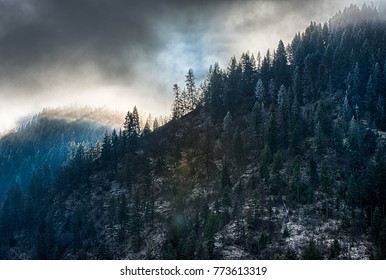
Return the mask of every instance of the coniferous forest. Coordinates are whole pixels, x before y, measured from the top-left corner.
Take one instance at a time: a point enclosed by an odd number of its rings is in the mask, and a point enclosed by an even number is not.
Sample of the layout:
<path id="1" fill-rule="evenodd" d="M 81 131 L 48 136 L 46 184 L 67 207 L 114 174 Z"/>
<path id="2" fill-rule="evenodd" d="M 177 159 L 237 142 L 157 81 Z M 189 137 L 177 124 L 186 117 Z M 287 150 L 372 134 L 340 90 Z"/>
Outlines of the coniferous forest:
<path id="1" fill-rule="evenodd" d="M 193 69 L 185 75 L 185 84 L 170 86 L 175 98 L 171 108 L 171 120 L 167 122 L 148 121 L 142 126 L 137 108 L 130 109 L 122 123 L 122 129 L 81 121 L 72 122 L 38 116 L 31 123 L 0 139 L 0 259 L 386 259 L 386 21 L 375 8 L 364 5 L 361 9 L 352 5 L 323 24 L 313 22 L 287 45 L 280 41 L 275 49 L 264 54 L 245 52 L 240 58 L 232 57 L 223 69 L 217 63 L 210 66 L 205 80 L 198 85 Z"/>

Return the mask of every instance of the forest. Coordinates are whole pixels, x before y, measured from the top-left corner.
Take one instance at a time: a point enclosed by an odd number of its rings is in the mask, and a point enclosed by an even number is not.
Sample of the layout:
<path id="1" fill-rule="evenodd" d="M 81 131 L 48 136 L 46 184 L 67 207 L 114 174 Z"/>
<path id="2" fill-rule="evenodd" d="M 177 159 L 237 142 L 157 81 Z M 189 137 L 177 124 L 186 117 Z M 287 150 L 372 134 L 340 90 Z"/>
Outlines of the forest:
<path id="1" fill-rule="evenodd" d="M 239 59 L 232 57 L 224 70 L 216 63 L 209 67 L 206 79 L 198 85 L 192 68 L 185 76 L 185 85 L 173 85 L 174 102 L 171 107 L 171 120 L 165 123 L 147 121 L 143 126 L 136 107 L 128 111 L 121 128 L 98 127 L 85 133 L 84 124 L 48 123 L 56 128 L 55 132 L 39 129 L 47 142 L 19 143 L 4 135 L 0 140 L 0 194 L 4 192 L 0 206 L 0 259 L 386 259 L 386 253 L 386 39 L 386 20 L 374 7 L 352 5 L 323 24 L 311 22 L 304 32 L 296 34 L 287 46 L 280 40 L 275 50 L 268 50 L 264 55 L 245 52 Z M 19 180 L 7 175 L 21 173 Z"/>

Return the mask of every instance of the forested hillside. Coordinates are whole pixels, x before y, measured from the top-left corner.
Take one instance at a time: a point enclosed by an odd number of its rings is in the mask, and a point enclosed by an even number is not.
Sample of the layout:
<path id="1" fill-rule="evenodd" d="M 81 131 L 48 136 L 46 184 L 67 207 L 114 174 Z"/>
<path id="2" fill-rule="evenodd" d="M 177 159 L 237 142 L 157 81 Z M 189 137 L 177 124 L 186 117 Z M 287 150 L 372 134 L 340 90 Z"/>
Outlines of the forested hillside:
<path id="1" fill-rule="evenodd" d="M 119 127 L 119 115 L 104 109 L 78 108 L 60 108 L 56 109 L 45 109 L 30 121 L 21 125 L 14 131 L 2 136 L 0 140 L 0 201 L 3 201 L 8 190 L 12 187 L 16 186 L 25 191 L 27 189 L 35 170 L 46 169 L 47 175 L 51 177 L 58 167 L 67 161 L 70 151 L 75 149 L 77 145 L 91 146 L 101 139 L 106 132 L 111 132 L 113 128 Z"/>
<path id="2" fill-rule="evenodd" d="M 65 164 L 52 174 L 52 181 L 46 182 L 44 168 L 37 169 L 26 192 L 11 188 L 0 211 L 0 257 L 6 259 L 319 259 L 357 259 L 386 258 L 386 115 L 386 20 L 374 9 L 365 5 L 361 8 L 352 6 L 339 13 L 326 24 L 311 23 L 303 33 L 298 33 L 287 47 L 281 40 L 276 49 L 263 55 L 245 52 L 240 59 L 231 58 L 226 69 L 221 69 L 217 63 L 210 67 L 205 81 L 198 87 L 192 69 L 187 73 L 185 87 L 173 86 L 172 121 L 162 126 L 146 124 L 142 129 L 136 108 L 128 113 L 123 123 L 123 129 L 106 134 L 101 141 L 100 149 L 78 145 Z"/>

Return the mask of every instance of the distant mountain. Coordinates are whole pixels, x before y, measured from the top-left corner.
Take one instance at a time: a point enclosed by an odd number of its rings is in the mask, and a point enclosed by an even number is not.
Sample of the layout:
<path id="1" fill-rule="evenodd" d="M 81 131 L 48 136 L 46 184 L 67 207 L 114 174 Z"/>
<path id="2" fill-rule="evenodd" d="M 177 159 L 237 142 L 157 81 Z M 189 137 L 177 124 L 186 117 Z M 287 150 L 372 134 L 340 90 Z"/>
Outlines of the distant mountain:
<path id="1" fill-rule="evenodd" d="M 47 163 L 53 173 L 59 166 L 67 161 L 68 156 L 71 146 L 77 143 L 84 143 L 90 146 L 95 144 L 97 140 L 101 139 L 106 132 L 111 132 L 113 128 L 120 128 L 122 121 L 122 116 L 104 109 L 80 108 L 66 107 L 68 108 L 53 108 L 45 109 L 29 121 L 19 127 L 14 131 L 2 136 L 0 140 L 0 201 L 4 199 L 6 193 L 12 187 L 18 185 L 25 190 L 27 189 L 34 171 Z"/>
<path id="2" fill-rule="evenodd" d="M 260 59 L 249 53 L 243 54 L 239 60 L 232 58 L 226 70 L 216 64 L 210 67 L 206 81 L 199 87 L 195 87 L 193 71 L 189 70 L 184 88 L 173 86 L 175 98 L 172 108 L 173 121 L 151 130 L 147 124 L 142 130 L 136 108 L 126 115 L 122 131 L 105 134 L 96 146 L 74 145 L 65 164 L 50 176 L 46 165 L 36 168 L 25 193 L 18 188 L 10 189 L 0 211 L 0 258 L 9 259 L 365 259 L 386 259 L 386 46 L 386 22 L 380 16 L 368 21 L 368 14 L 379 14 L 374 8 L 352 6 L 332 19 L 340 23 L 311 24 L 286 47 L 281 40 L 276 50 Z M 5 160 L 11 157 L 21 158 L 18 145 L 4 153 Z M 30 153 L 37 156 L 40 150 L 56 143 L 54 138 Z M 49 123 L 43 120 L 40 131 L 51 129 Z M 32 129 L 25 137 L 33 137 Z M 358 20 L 352 22 L 353 14 Z"/>
<path id="3" fill-rule="evenodd" d="M 338 12 L 335 16 L 330 19 L 329 23 L 331 26 L 336 28 L 341 27 L 345 28 L 349 25 L 358 24 L 362 24 L 366 22 L 379 21 L 383 15 L 378 12 L 377 9 L 364 3 L 361 8 L 353 4 L 343 10 Z"/>

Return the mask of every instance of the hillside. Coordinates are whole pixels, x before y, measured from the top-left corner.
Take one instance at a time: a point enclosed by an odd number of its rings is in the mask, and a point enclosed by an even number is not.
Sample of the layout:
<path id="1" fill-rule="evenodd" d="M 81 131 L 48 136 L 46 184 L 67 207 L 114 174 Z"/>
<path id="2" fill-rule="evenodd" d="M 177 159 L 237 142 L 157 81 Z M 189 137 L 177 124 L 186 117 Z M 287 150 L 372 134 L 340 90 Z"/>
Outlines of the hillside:
<path id="1" fill-rule="evenodd" d="M 281 40 L 276 50 L 261 57 L 246 53 L 238 60 L 232 57 L 226 70 L 216 64 L 210 67 L 206 81 L 196 89 L 193 71 L 187 72 L 185 89 L 174 86 L 175 100 L 172 107 L 173 120 L 162 126 L 141 128 L 137 110 L 129 111 L 123 123 L 123 131 L 105 134 L 99 150 L 76 145 L 69 160 L 54 173 L 52 184 L 47 184 L 43 175 L 37 178 L 24 193 L 14 188 L 10 190 L 2 206 L 0 221 L 0 257 L 6 259 L 361 259 L 386 258 L 386 115 L 386 22 L 380 17 L 367 16 L 379 13 L 373 8 L 351 6 L 324 24 L 313 23 L 302 33 L 297 34 L 287 48 Z"/>
<path id="2" fill-rule="evenodd" d="M 21 125 L 14 131 L 2 136 L 0 140 L 0 201 L 3 201 L 8 190 L 12 187 L 19 185 L 23 190 L 27 189 L 35 169 L 38 169 L 43 166 L 50 169 L 50 173 L 55 171 L 62 164 L 67 161 L 68 155 L 71 147 L 77 144 L 82 143 L 89 146 L 93 145 L 102 138 L 106 131 L 111 132 L 113 128 L 118 128 L 120 124 L 117 120 L 121 117 L 104 109 L 78 108 L 47 108 L 37 115 L 32 120 Z"/>

